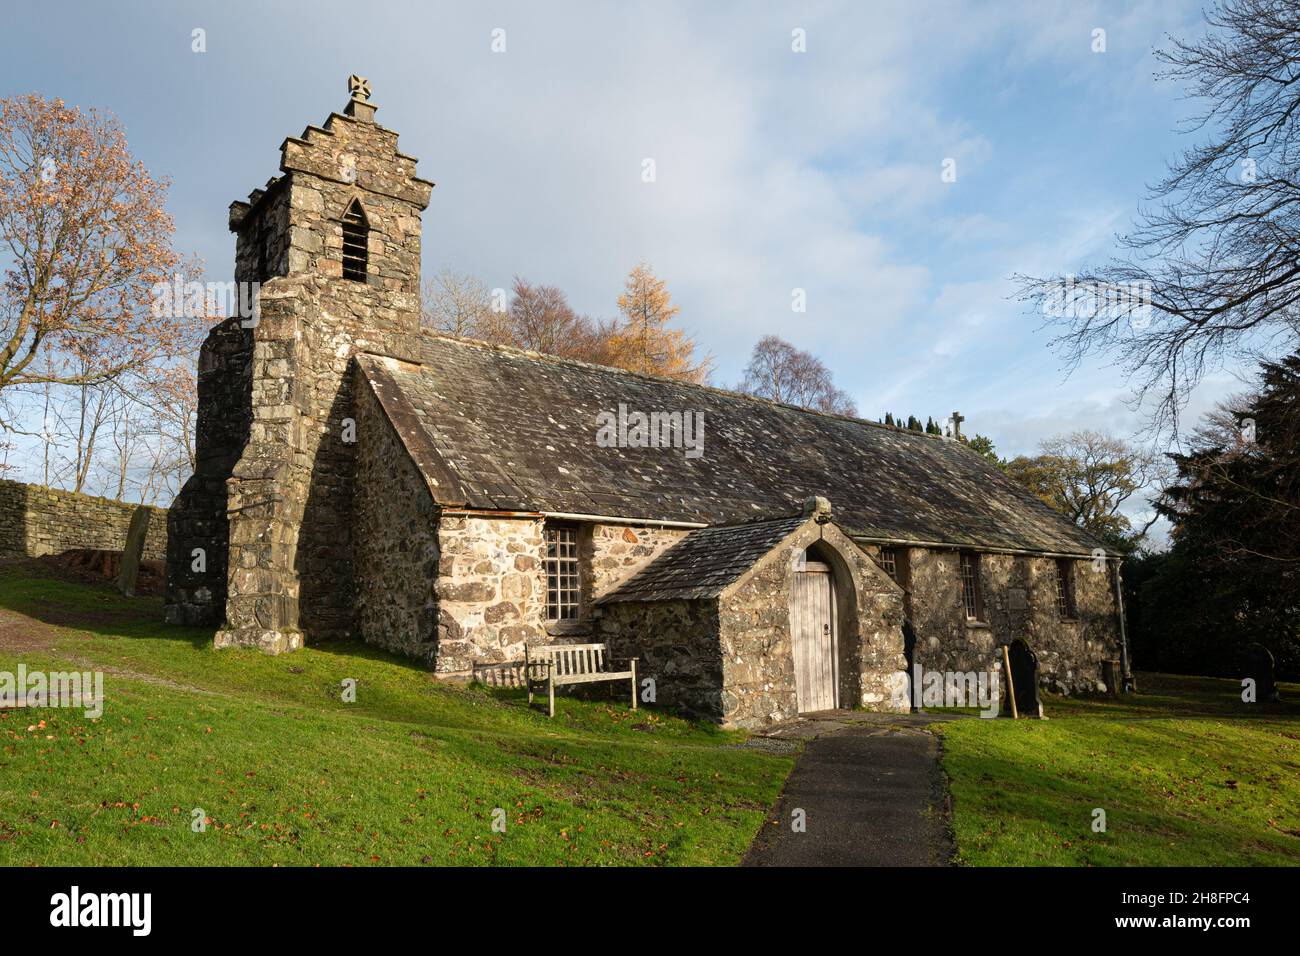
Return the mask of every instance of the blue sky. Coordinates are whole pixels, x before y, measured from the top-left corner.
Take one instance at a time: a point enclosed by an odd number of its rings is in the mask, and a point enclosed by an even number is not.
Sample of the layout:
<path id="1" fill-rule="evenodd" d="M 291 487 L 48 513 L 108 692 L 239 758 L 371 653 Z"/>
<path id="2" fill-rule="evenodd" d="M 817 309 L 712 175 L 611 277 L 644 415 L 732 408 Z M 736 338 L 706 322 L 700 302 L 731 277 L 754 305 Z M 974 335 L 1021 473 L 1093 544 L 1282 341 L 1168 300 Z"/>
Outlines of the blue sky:
<path id="1" fill-rule="evenodd" d="M 1169 155 L 1187 144 L 1174 130 L 1191 109 L 1174 84 L 1154 82 L 1153 46 L 1202 31 L 1200 8 L 1195 2 L 811 3 L 102 3 L 96 3 L 24 4 L 9 9 L 0 52 L 4 95 L 32 91 L 116 113 L 138 158 L 170 180 L 178 246 L 205 259 L 210 279 L 228 278 L 234 253 L 225 208 L 276 173 L 280 142 L 345 105 L 348 73 L 369 76 L 379 117 L 437 186 L 425 218 L 425 274 L 446 265 L 506 288 L 515 273 L 565 289 L 576 309 L 601 318 L 611 315 L 627 270 L 644 259 L 669 283 L 686 325 L 716 360 L 718 384 L 734 384 L 755 340 L 776 333 L 821 356 L 865 416 L 964 413 L 967 430 L 989 434 L 1004 453 L 1032 452 L 1041 438 L 1083 426 L 1129 436 L 1143 425 L 1121 373 L 1098 360 L 1066 377 L 1037 318 L 1011 299 L 1010 274 L 1068 272 L 1105 257 Z M 1194 398 L 1193 413 L 1241 386 L 1228 370 L 1212 376 Z M 793 288 L 806 289 L 808 313 L 791 311 Z M 655 159 L 657 182 L 641 182 L 642 159 Z M 194 28 L 206 30 L 206 53 L 190 50 Z M 806 53 L 790 49 L 795 28 L 806 31 Z M 490 50 L 495 28 L 505 29 L 506 52 Z M 956 182 L 940 179 L 947 158 L 956 160 Z M 1106 30 L 1104 54 L 1091 50 L 1097 28 Z"/>

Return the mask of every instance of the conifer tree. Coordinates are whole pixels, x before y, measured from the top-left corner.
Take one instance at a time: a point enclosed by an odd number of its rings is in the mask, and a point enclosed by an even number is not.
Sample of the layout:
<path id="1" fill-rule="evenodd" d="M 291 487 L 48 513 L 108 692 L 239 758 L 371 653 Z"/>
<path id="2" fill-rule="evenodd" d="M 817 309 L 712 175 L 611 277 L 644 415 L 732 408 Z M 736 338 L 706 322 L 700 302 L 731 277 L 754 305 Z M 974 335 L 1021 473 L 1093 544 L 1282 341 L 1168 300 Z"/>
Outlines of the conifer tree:
<path id="1" fill-rule="evenodd" d="M 617 299 L 623 321 L 608 340 L 611 364 L 634 371 L 671 377 L 701 383 L 707 376 L 710 364 L 707 358 L 702 361 L 695 358 L 695 342 L 681 330 L 667 327 L 669 323 L 680 314 L 680 307 L 673 303 L 665 282 L 654 275 L 649 266 L 641 262 L 632 270 L 627 279 L 624 293 Z"/>

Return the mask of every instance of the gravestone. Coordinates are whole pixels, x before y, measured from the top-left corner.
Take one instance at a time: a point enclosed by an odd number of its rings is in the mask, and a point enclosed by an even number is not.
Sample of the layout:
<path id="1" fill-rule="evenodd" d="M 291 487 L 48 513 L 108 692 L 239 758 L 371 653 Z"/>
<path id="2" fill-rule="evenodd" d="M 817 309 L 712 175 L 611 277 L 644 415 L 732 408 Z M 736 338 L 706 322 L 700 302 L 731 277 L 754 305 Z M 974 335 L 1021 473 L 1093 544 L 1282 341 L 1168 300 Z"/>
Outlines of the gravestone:
<path id="1" fill-rule="evenodd" d="M 116 588 L 125 596 L 134 596 L 142 556 L 151 516 L 148 508 L 140 506 L 133 512 L 128 529 Z"/>
<path id="2" fill-rule="evenodd" d="M 1255 680 L 1256 702 L 1276 702 L 1280 700 L 1274 674 L 1274 657 L 1268 649 L 1259 643 L 1251 643 L 1244 648 L 1241 656 L 1245 676 Z"/>
<path id="3" fill-rule="evenodd" d="M 1107 695 L 1113 698 L 1118 698 L 1121 694 L 1122 674 L 1121 661 L 1113 659 L 1102 661 L 1102 673 Z"/>
<path id="4" fill-rule="evenodd" d="M 918 711 L 918 699 L 915 686 L 915 675 L 914 670 L 916 635 L 915 629 L 909 618 L 904 618 L 903 626 L 904 648 L 908 686 L 908 697 L 909 709 L 913 712 Z"/>
<path id="5" fill-rule="evenodd" d="M 1037 656 L 1024 640 L 1016 639 L 1008 647 L 1010 666 L 1017 712 L 1022 717 L 1042 717 L 1042 707 L 1039 695 L 1039 665 Z M 1003 711 L 1006 716 L 1011 714 L 1010 698 L 1006 697 L 1003 702 Z"/>

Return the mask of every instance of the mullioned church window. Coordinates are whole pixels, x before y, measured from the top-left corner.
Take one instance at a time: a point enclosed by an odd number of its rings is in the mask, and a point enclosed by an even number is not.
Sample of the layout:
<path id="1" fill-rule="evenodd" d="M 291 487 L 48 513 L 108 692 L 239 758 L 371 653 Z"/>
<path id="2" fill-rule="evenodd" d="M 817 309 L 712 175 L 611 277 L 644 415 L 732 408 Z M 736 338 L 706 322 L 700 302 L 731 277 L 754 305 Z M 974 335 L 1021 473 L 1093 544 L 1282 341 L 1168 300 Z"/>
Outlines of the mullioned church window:
<path id="1" fill-rule="evenodd" d="M 1061 619 L 1068 620 L 1073 619 L 1077 616 L 1076 605 L 1070 562 L 1066 559 L 1058 559 L 1055 563 L 1056 595 L 1058 612 Z"/>
<path id="2" fill-rule="evenodd" d="M 882 548 L 880 553 L 881 559 L 881 566 L 888 576 L 898 583 L 897 554 L 896 550 L 892 548 Z"/>
<path id="3" fill-rule="evenodd" d="M 972 621 L 984 621 L 983 597 L 979 577 L 979 555 L 974 552 L 962 552 L 960 558 L 962 596 L 966 618 Z"/>
<path id="4" fill-rule="evenodd" d="M 546 618 L 553 621 L 579 619 L 581 598 L 577 529 L 571 526 L 556 525 L 546 527 L 546 555 L 545 560 L 547 587 L 546 604 Z"/>

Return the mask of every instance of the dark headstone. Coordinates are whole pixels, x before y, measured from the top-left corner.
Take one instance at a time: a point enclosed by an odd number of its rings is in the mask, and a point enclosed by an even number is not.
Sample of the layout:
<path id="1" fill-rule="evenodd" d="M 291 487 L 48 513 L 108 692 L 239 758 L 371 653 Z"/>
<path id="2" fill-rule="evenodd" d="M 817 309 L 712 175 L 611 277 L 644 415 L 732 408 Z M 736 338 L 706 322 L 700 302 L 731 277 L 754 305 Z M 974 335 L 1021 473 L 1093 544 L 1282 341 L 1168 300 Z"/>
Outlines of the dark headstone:
<path id="1" fill-rule="evenodd" d="M 909 619 L 905 618 L 903 624 L 904 652 L 906 663 L 906 671 L 908 682 L 908 700 L 912 711 L 917 711 L 917 703 L 914 668 L 916 636 L 915 628 Z"/>
<path id="2" fill-rule="evenodd" d="M 150 519 L 150 509 L 142 506 L 136 508 L 131 517 L 122 557 L 121 566 L 117 582 L 117 589 L 126 596 L 134 595 Z"/>
<path id="3" fill-rule="evenodd" d="M 1280 698 L 1274 675 L 1274 658 L 1271 652 L 1260 643 L 1251 643 L 1244 648 L 1241 656 L 1245 676 L 1255 680 L 1256 702 L 1277 702 Z"/>
<path id="4" fill-rule="evenodd" d="M 1036 654 L 1023 639 L 1016 639 L 1008 647 L 1010 661 L 1011 677 L 1014 684 L 1016 708 L 1020 717 L 1042 717 L 1042 707 L 1039 695 L 1039 664 Z M 1005 699 L 1003 709 L 1005 715 L 1011 715 L 1010 699 Z"/>
<path id="5" fill-rule="evenodd" d="M 1121 695 L 1122 687 L 1122 670 L 1121 661 L 1116 659 L 1102 661 L 1102 678 L 1106 688 L 1107 695 L 1117 699 Z"/>

